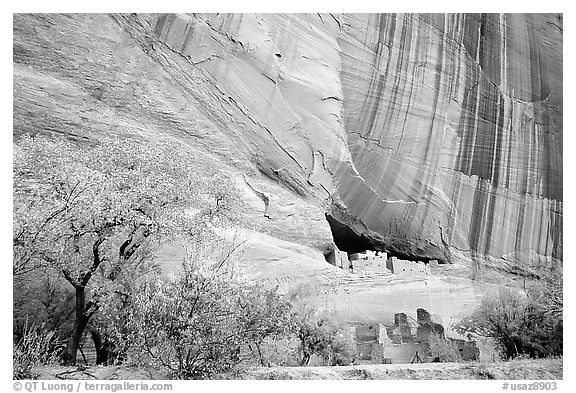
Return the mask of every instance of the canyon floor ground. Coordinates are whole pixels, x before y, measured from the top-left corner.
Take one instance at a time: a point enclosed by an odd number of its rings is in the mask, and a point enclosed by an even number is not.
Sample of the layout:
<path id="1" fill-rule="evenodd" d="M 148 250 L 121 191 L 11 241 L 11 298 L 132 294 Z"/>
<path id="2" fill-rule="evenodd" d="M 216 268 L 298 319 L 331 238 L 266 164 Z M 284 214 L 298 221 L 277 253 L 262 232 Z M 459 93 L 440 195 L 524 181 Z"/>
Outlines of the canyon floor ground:
<path id="1" fill-rule="evenodd" d="M 554 380 L 563 379 L 563 359 L 524 360 L 516 360 L 508 362 L 482 363 L 445 363 L 397 364 L 385 365 L 381 364 L 350 366 L 320 367 L 260 367 L 248 369 L 233 379 L 300 380 L 337 380 L 341 379 L 352 380 L 396 380 L 403 379 L 426 380 L 488 379 L 503 380 Z M 167 375 L 151 368 L 140 368 L 124 366 L 94 366 L 81 369 L 74 367 L 50 366 L 43 366 L 35 369 L 39 379 L 45 380 L 56 379 L 94 379 L 103 380 L 168 379 Z"/>

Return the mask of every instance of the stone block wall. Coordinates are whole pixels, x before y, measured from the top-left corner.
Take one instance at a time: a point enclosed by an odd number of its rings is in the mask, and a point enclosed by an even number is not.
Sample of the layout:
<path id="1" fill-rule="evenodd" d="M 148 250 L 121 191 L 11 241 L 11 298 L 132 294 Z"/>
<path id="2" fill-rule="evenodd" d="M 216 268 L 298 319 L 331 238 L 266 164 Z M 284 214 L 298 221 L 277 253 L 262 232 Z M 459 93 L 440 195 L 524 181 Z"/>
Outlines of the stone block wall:
<path id="1" fill-rule="evenodd" d="M 371 357 L 370 361 L 371 360 L 373 364 L 380 364 L 384 363 L 384 346 L 377 342 L 372 345 Z"/>
<path id="2" fill-rule="evenodd" d="M 369 250 L 365 253 L 350 254 L 350 259 L 352 266 L 352 270 L 354 274 L 364 275 L 371 274 L 377 274 L 390 273 L 386 266 L 387 262 L 387 253 L 385 252 L 379 253 L 371 252 Z"/>
<path id="3" fill-rule="evenodd" d="M 383 253 L 375 256 L 372 256 L 367 259 L 366 270 L 366 274 L 371 274 L 388 273 L 389 271 L 386 266 L 387 262 L 387 253 Z"/>
<path id="4" fill-rule="evenodd" d="M 408 342 L 414 341 L 414 337 L 408 321 L 407 317 L 405 313 L 395 313 L 394 316 L 394 324 L 391 328 L 390 333 L 392 341 Z"/>
<path id="5" fill-rule="evenodd" d="M 337 249 L 335 251 L 335 258 L 336 266 L 346 270 L 348 270 L 350 266 L 349 267 L 350 263 L 348 258 L 348 254 Z"/>
<path id="6" fill-rule="evenodd" d="M 340 251 L 337 247 L 333 247 L 335 248 L 328 254 L 327 253 L 326 259 L 329 263 L 340 268 L 347 270 L 349 269 L 350 261 L 349 263 L 348 255 L 346 252 Z"/>
<path id="7" fill-rule="evenodd" d="M 443 325 L 434 322 L 434 316 L 422 308 L 417 308 L 417 326 L 415 330 L 411 328 L 408 316 L 404 313 L 394 313 L 394 325 L 388 326 L 381 324 L 353 324 L 348 331 L 355 341 L 358 354 L 357 360 L 362 364 L 401 363 L 411 363 L 417 351 L 422 361 L 431 361 L 427 354 L 430 348 L 428 342 L 430 335 L 434 334 L 445 340 L 455 343 L 463 360 L 468 361 L 479 359 L 480 353 L 475 342 L 449 338 L 445 337 Z"/>
<path id="8" fill-rule="evenodd" d="M 426 275 L 430 275 L 430 267 L 423 262 L 419 261 L 412 261 L 399 259 L 396 257 L 392 257 L 388 259 L 386 265 L 387 269 L 391 271 L 394 274 L 405 276 Z"/>
<path id="9" fill-rule="evenodd" d="M 366 274 L 366 267 L 368 263 L 366 259 L 357 259 L 351 261 L 352 267 L 352 272 L 355 274 L 363 276 Z"/>
<path id="10" fill-rule="evenodd" d="M 430 260 L 428 264 L 421 261 L 417 261 L 405 260 L 394 257 L 388 258 L 387 252 L 376 252 L 368 250 L 366 252 L 360 253 L 350 254 L 349 259 L 342 257 L 342 261 L 338 263 L 338 254 L 335 254 L 335 264 L 341 263 L 341 267 L 346 268 L 346 262 L 350 265 L 353 273 L 363 276 L 373 274 L 382 274 L 391 273 L 407 277 L 412 276 L 426 276 L 430 275 L 432 271 L 437 269 L 438 265 L 438 260 Z"/>
<path id="11" fill-rule="evenodd" d="M 387 333 L 386 327 L 382 324 L 360 324 L 355 326 L 355 335 L 356 347 L 358 354 L 358 360 L 375 364 L 384 363 L 384 348 L 389 345 L 391 345 L 391 341 Z"/>

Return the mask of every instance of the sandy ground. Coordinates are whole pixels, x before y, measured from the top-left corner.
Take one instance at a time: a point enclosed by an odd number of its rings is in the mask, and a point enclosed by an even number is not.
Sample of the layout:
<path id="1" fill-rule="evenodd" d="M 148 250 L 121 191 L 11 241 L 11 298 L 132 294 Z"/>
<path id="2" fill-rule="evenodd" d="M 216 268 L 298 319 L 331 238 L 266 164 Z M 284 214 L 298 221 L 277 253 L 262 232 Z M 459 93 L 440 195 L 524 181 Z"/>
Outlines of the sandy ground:
<path id="1" fill-rule="evenodd" d="M 514 380 L 554 380 L 563 379 L 563 366 L 562 359 L 546 359 L 544 360 L 517 360 L 508 362 L 488 363 L 457 363 L 370 365 L 323 367 L 258 367 L 245 370 L 238 379 L 255 379 L 278 380 L 294 379 L 301 380 L 341 379 L 354 380 L 399 380 L 403 379 L 426 380 L 487 379 Z M 38 379 L 45 380 L 63 379 L 134 380 L 151 380 L 168 379 L 168 375 L 160 370 L 150 368 L 119 366 L 95 366 L 82 368 L 57 366 L 42 366 L 33 370 L 38 374 Z"/>
<path id="2" fill-rule="evenodd" d="M 518 380 L 540 380 L 563 379 L 562 359 L 547 359 L 545 360 L 520 360 L 508 362 L 490 363 L 445 363 L 370 365 L 331 367 L 282 367 L 260 368 L 250 370 L 245 373 L 244 379 L 357 379 L 375 380 L 398 379 L 454 380 L 459 379 L 495 379 Z"/>

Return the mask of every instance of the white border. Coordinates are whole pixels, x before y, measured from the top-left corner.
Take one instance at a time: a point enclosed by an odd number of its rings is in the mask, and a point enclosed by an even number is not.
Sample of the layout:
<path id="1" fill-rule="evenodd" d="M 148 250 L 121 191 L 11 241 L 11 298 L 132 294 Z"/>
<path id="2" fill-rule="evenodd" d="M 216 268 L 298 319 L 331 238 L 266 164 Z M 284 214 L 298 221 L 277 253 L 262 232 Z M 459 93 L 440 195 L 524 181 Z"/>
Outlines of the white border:
<path id="1" fill-rule="evenodd" d="M 2 111 L 4 123 L 0 146 L 0 181 L 3 186 L 1 210 L 0 240 L 3 298 L 1 305 L 4 322 L 1 326 L 0 350 L 2 354 L 1 385 L 5 391 L 12 391 L 11 342 L 12 285 L 10 264 L 11 246 L 12 194 L 11 190 L 12 138 L 12 13 L 27 12 L 184 12 L 188 11 L 209 12 L 221 11 L 232 12 L 405 12 L 559 12 L 564 13 L 564 78 L 564 171 L 564 222 L 565 298 L 565 320 L 566 332 L 570 332 L 575 323 L 573 309 L 574 290 L 568 279 L 575 276 L 573 256 L 576 237 L 574 231 L 574 181 L 575 155 L 571 150 L 574 146 L 574 101 L 572 97 L 574 90 L 574 53 L 576 49 L 573 32 L 574 24 L 573 14 L 565 1 L 507 1 L 487 0 L 472 2 L 466 0 L 393 2 L 362 0 L 345 1 L 337 0 L 330 1 L 290 0 L 280 3 L 272 1 L 251 1 L 213 0 L 202 2 L 192 1 L 120 1 L 101 0 L 92 2 L 44 0 L 32 1 L 28 0 L 3 4 L 0 22 L 2 29 Z M 282 382 L 260 381 L 200 381 L 194 382 L 172 381 L 174 385 L 174 391 L 187 391 L 191 389 L 231 389 L 243 391 L 292 391 L 301 389 L 318 391 L 359 388 L 356 381 L 288 381 Z M 447 392 L 452 391 L 501 391 L 501 381 L 403 381 L 361 381 L 363 388 L 373 388 L 379 390 L 395 389 L 402 392 L 418 389 Z M 565 392 L 575 379 L 570 371 L 574 361 L 574 341 L 570 334 L 565 334 L 564 381 L 559 381 L 560 390 Z"/>

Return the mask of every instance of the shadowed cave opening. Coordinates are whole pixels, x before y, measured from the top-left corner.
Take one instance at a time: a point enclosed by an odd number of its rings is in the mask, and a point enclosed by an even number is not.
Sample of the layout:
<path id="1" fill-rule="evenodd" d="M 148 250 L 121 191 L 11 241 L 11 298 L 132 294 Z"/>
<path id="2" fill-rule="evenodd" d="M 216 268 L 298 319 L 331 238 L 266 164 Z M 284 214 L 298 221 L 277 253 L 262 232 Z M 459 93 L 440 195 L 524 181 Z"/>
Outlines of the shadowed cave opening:
<path id="1" fill-rule="evenodd" d="M 364 252 L 368 250 L 375 251 L 386 251 L 389 257 L 396 257 L 403 260 L 428 262 L 433 259 L 438 260 L 438 263 L 446 263 L 443 259 L 436 257 L 433 258 L 400 251 L 397 247 L 380 242 L 363 234 L 359 234 L 347 225 L 334 218 L 331 214 L 326 214 L 326 219 L 330 226 L 334 241 L 339 250 L 351 254 Z M 328 262 L 332 255 L 335 250 L 328 250 L 323 254 Z M 405 248 L 409 249 L 411 245 L 406 245 Z"/>
<path id="2" fill-rule="evenodd" d="M 347 252 L 349 254 L 363 252 L 367 250 L 373 250 L 375 245 L 363 234 L 360 235 L 344 224 L 335 219 L 330 215 L 326 213 L 326 218 L 330 226 L 334 241 L 339 250 Z"/>

